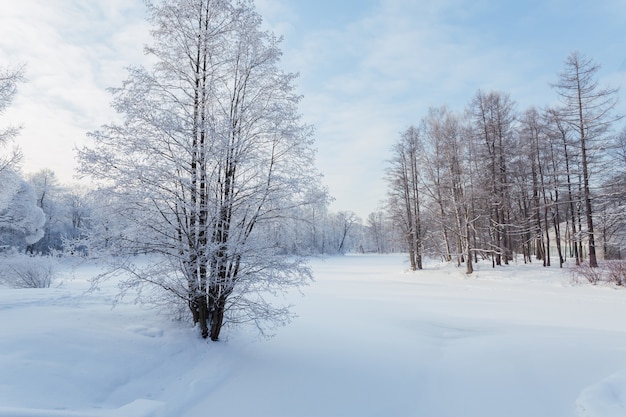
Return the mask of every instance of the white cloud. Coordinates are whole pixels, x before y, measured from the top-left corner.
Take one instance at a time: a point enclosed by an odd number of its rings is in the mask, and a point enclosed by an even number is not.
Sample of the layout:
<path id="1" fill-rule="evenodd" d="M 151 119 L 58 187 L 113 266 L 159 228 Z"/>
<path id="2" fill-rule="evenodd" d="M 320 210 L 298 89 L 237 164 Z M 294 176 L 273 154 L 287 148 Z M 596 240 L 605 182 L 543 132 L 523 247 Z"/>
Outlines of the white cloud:
<path id="1" fill-rule="evenodd" d="M 593 34 L 576 28 L 589 14 L 588 6 L 568 11 L 567 20 L 562 17 L 562 0 L 546 2 L 532 0 L 524 3 L 512 4 L 489 1 L 447 0 L 435 2 L 408 0 L 380 0 L 377 5 L 364 11 L 360 2 L 350 2 L 358 18 L 330 28 L 324 25 L 298 34 L 299 43 L 286 43 L 285 61 L 288 68 L 301 71 L 301 90 L 305 97 L 302 109 L 308 121 L 316 124 L 320 166 L 335 197 L 337 209 L 352 209 L 362 216 L 375 209 L 377 202 L 386 196 L 382 178 L 390 147 L 401 131 L 410 124 L 417 124 L 431 106 L 447 105 L 460 112 L 479 89 L 505 91 L 519 103 L 520 110 L 531 105 L 541 106 L 555 100 L 549 82 L 555 80 L 565 57 L 580 41 L 593 39 Z M 295 0 L 272 0 L 298 12 Z M 615 12 L 613 0 L 601 4 Z M 329 7 L 323 0 L 318 7 Z M 306 16 L 300 15 L 294 19 L 304 20 Z M 625 56 L 620 56 L 617 68 Z"/>
<path id="2" fill-rule="evenodd" d="M 256 0 L 257 11 L 263 16 L 263 23 L 267 28 L 278 36 L 290 36 L 294 32 L 297 25 L 297 16 L 289 4 L 279 0 Z"/>
<path id="3" fill-rule="evenodd" d="M 390 154 L 389 149 L 402 130 L 412 123 L 417 123 L 428 107 L 443 104 L 442 100 L 455 94 L 458 89 L 466 90 L 467 79 L 481 74 L 471 33 L 465 34 L 458 28 L 449 26 L 440 19 L 441 5 L 425 10 L 408 1 L 395 0 L 386 2 L 361 19 L 337 28 L 309 33 L 297 50 L 286 51 L 286 59 L 290 66 L 302 70 L 303 111 L 307 119 L 316 125 L 320 167 L 336 200 L 334 205 L 339 210 L 355 210 L 362 218 L 378 207 L 378 202 L 385 198 L 386 188 L 383 180 L 385 163 Z"/>
<path id="4" fill-rule="evenodd" d="M 519 3 L 503 3 L 490 0 L 378 0 L 359 0 L 304 2 L 297 0 L 256 0 L 267 27 L 285 38 L 283 63 L 286 70 L 301 72 L 299 91 L 305 96 L 301 109 L 306 121 L 317 126 L 318 162 L 336 199 L 336 210 L 353 210 L 363 217 L 376 208 L 379 200 L 385 197 L 384 168 L 391 144 L 409 124 L 417 124 L 430 106 L 446 105 L 461 111 L 478 89 L 506 91 L 523 106 L 548 104 L 554 97 L 548 83 L 556 78 L 566 54 L 579 48 L 604 66 L 602 76 L 616 86 L 626 86 L 623 72 L 618 72 L 626 57 L 621 41 L 625 18 L 623 1 L 607 0 L 565 8 L 566 0 L 530 1 Z M 51 167 L 64 182 L 71 177 L 74 145 L 85 142 L 85 133 L 116 117 L 108 106 L 111 98 L 104 88 L 118 86 L 126 76 L 124 67 L 144 61 L 143 46 L 149 39 L 143 0 L 19 0 L 4 6 L 0 23 L 0 63 L 26 63 L 29 82 L 21 87 L 12 109 L 0 121 L 5 126 L 10 121 L 26 126 L 18 139 L 26 155 L 26 171 Z"/>
<path id="5" fill-rule="evenodd" d="M 124 66 L 142 61 L 142 46 L 148 39 L 142 1 L 51 0 L 46 2 L 34 0 L 20 0 L 5 8 L 0 26 L 0 62 L 6 65 L 25 63 L 27 83 L 20 86 L 14 105 L 7 113 L 5 119 L 25 126 L 17 141 L 25 153 L 24 171 L 34 171 L 47 167 L 53 169 L 63 181 L 71 181 L 73 173 L 73 147 L 85 141 L 85 133 L 111 120 L 114 115 L 109 106 L 111 98 L 105 89 L 112 86 L 118 86 L 125 77 Z"/>

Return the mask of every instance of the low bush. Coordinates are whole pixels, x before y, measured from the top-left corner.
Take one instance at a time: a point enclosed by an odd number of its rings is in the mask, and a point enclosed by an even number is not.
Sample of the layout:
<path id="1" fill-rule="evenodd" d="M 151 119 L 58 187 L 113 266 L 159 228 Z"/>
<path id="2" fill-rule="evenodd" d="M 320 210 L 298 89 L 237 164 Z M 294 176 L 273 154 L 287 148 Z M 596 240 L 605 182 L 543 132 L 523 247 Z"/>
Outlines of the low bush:
<path id="1" fill-rule="evenodd" d="M 626 261 L 621 261 L 613 260 L 611 261 L 604 261 L 597 267 L 592 268 L 586 263 L 572 268 L 571 272 L 573 282 L 579 282 L 584 279 L 589 283 L 596 285 L 600 283 L 605 283 L 612 284 L 617 286 L 626 287 Z"/>
<path id="2" fill-rule="evenodd" d="M 574 280 L 578 281 L 581 277 L 586 280 L 590 283 L 595 285 L 605 280 L 604 279 L 605 272 L 603 268 L 599 267 L 590 267 L 588 263 L 581 263 L 581 265 L 577 266 L 572 269 L 572 273 Z"/>
<path id="3" fill-rule="evenodd" d="M 626 261 L 607 261 L 606 264 L 607 275 L 608 281 L 616 285 L 621 286 L 626 286 Z"/>
<path id="4" fill-rule="evenodd" d="M 50 256 L 31 256 L 20 254 L 13 254 L 3 257 L 0 267 L 0 281 L 5 285 L 16 288 L 49 288 L 54 280 L 57 270 L 58 261 L 54 258 Z"/>

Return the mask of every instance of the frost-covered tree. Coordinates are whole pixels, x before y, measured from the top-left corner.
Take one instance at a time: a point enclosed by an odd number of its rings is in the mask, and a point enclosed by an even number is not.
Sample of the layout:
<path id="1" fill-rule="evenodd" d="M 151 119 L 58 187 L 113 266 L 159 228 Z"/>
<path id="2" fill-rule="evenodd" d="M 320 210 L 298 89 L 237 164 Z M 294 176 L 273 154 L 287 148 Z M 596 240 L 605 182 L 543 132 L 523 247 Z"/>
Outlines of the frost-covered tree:
<path id="1" fill-rule="evenodd" d="M 0 190 L 0 246 L 9 246 L 22 248 L 26 245 L 32 245 L 43 237 L 44 233 L 43 227 L 45 223 L 45 216 L 42 210 L 36 205 L 36 196 L 32 187 L 11 170 L 6 169 L 0 172 L 0 183 L 2 186 Z"/>
<path id="2" fill-rule="evenodd" d="M 411 268 L 413 270 L 422 270 L 423 242 L 423 226 L 421 216 L 421 189 L 419 158 L 423 150 L 421 133 L 418 128 L 411 126 L 404 131 L 392 148 L 392 157 L 386 175 L 389 186 L 389 206 L 396 223 L 401 227 L 406 238 Z"/>
<path id="3" fill-rule="evenodd" d="M 303 258 L 286 253 L 265 235 L 273 224 L 293 215 L 295 207 L 306 205 L 310 189 L 318 189 L 318 176 L 313 166 L 312 129 L 301 122 L 297 109 L 300 98 L 294 91 L 294 75 L 282 72 L 278 66 L 281 53 L 277 38 L 261 29 L 261 20 L 251 1 L 211 0 L 164 0 L 147 3 L 154 42 L 146 51 L 155 61 L 153 68 L 131 68 L 123 87 L 113 90 L 113 107 L 123 116 L 123 122 L 110 124 L 91 134 L 94 146 L 80 150 L 81 171 L 97 180 L 127 226 L 111 239 L 126 253 L 148 252 L 163 255 L 143 269 L 129 262 L 123 265 L 132 275 L 127 285 L 155 285 L 173 294 L 187 305 L 203 337 L 218 340 L 223 324 L 247 322 L 281 324 L 290 319 L 287 308 L 271 306 L 266 296 L 294 285 L 303 285 L 311 276 Z"/>
<path id="4" fill-rule="evenodd" d="M 49 169 L 43 169 L 26 177 L 35 192 L 37 206 L 41 208 L 45 214 L 46 218 L 46 223 L 44 227 L 44 236 L 37 243 L 30 245 L 27 249 L 28 252 L 49 255 L 51 250 L 58 250 L 62 249 L 62 241 L 65 234 L 66 209 L 63 196 L 65 191 L 60 185 L 55 173 Z"/>
<path id="5" fill-rule="evenodd" d="M 603 195 L 599 199 L 596 212 L 597 227 L 603 251 L 604 259 L 623 259 L 626 247 L 626 128 L 625 126 L 615 138 L 611 154 L 607 162 L 611 172 L 603 179 L 602 188 Z"/>
<path id="6" fill-rule="evenodd" d="M 477 164 L 483 168 L 475 173 L 480 176 L 477 180 L 477 188 L 482 188 L 484 201 L 488 203 L 488 209 L 490 213 L 488 229 L 491 242 L 489 248 L 495 265 L 507 264 L 512 256 L 513 243 L 511 232 L 511 212 L 512 208 L 510 192 L 510 177 L 509 166 L 514 149 L 516 120 L 517 116 L 516 105 L 507 93 L 494 91 L 487 93 L 478 91 L 468 107 L 467 111 L 470 116 L 472 136 L 476 150 L 474 157 Z"/>
<path id="7" fill-rule="evenodd" d="M 386 215 L 384 211 L 380 210 L 369 214 L 366 220 L 365 235 L 365 240 L 367 244 L 365 252 L 388 253 L 398 250 L 394 235 L 395 229 L 392 221 Z"/>
<path id="8" fill-rule="evenodd" d="M 465 263 L 467 275 L 473 272 L 472 256 L 477 252 L 475 246 L 473 203 L 471 171 L 469 161 L 471 143 L 467 138 L 462 119 L 445 107 L 431 108 L 428 115 L 422 122 L 424 152 L 421 158 L 423 175 L 424 191 L 430 197 L 433 215 L 430 217 L 438 223 L 437 228 L 441 236 L 441 247 L 445 249 L 443 259 L 451 260 L 451 247 L 456 248 L 454 252 L 458 265 Z"/>
<path id="9" fill-rule="evenodd" d="M 17 84 L 23 81 L 23 68 L 11 69 L 0 67 L 0 116 L 5 112 L 12 102 L 17 90 Z M 6 169 L 14 169 L 21 159 L 21 151 L 16 147 L 9 149 L 12 139 L 19 133 L 19 127 L 0 127 L 0 172 Z"/>
<path id="10" fill-rule="evenodd" d="M 64 221 L 65 239 L 81 239 L 84 235 L 92 226 L 92 220 L 91 216 L 94 203 L 91 200 L 89 190 L 83 187 L 74 186 L 63 193 L 62 197 L 65 217 Z"/>

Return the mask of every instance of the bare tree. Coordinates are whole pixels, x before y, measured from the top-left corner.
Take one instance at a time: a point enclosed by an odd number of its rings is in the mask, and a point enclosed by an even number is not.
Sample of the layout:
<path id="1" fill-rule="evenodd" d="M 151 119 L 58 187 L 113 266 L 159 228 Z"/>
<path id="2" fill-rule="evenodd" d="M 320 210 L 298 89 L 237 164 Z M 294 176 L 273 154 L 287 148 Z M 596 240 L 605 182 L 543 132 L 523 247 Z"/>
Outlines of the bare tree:
<path id="1" fill-rule="evenodd" d="M 119 212 L 128 226 L 113 238 L 126 253 L 151 252 L 163 257 L 143 269 L 128 262 L 123 266 L 131 275 L 128 285 L 156 285 L 185 302 L 203 337 L 218 340 L 223 324 L 253 322 L 263 331 L 263 324 L 282 324 L 290 318 L 287 308 L 271 306 L 266 296 L 292 285 L 303 285 L 311 276 L 303 257 L 286 254 L 267 237 L 274 225 L 294 213 L 293 208 L 306 205 L 310 188 L 318 188 L 318 176 L 314 168 L 311 128 L 301 123 L 297 109 L 300 98 L 294 91 L 294 75 L 284 73 L 277 68 L 280 56 L 279 42 L 273 35 L 261 30 L 261 19 L 250 2 L 223 0 L 163 0 L 147 4 L 155 42 L 145 50 L 157 60 L 153 69 L 131 68 L 128 79 L 121 88 L 115 89 L 113 107 L 124 116 L 124 123 L 104 126 L 101 131 L 93 132 L 94 146 L 80 151 L 81 171 L 102 182 L 102 188 L 120 208 Z"/>
<path id="2" fill-rule="evenodd" d="M 350 237 L 352 232 L 356 225 L 361 223 L 361 221 L 357 215 L 353 212 L 349 211 L 340 211 L 336 216 L 337 226 L 340 238 L 337 248 L 337 252 L 342 254 L 346 252 L 347 248 L 347 242 Z"/>
<path id="3" fill-rule="evenodd" d="M 562 100 L 564 121 L 576 132 L 579 142 L 582 172 L 582 188 L 584 199 L 589 255 L 589 263 L 591 267 L 597 267 L 597 262 L 590 180 L 591 170 L 590 166 L 595 143 L 603 140 L 615 121 L 620 119 L 612 114 L 617 102 L 617 90 L 609 87 L 601 87 L 596 79 L 599 66 L 589 59 L 577 52 L 573 52 L 565 59 L 563 72 L 559 76 L 559 80 L 553 85 Z"/>
<path id="4" fill-rule="evenodd" d="M 488 191 L 490 218 L 489 233 L 491 240 L 491 252 L 494 265 L 499 265 L 503 262 L 508 263 L 512 255 L 512 244 L 510 227 L 511 221 L 511 208 L 510 189 L 508 166 L 510 159 L 515 130 L 516 115 L 515 104 L 507 93 L 495 92 L 485 93 L 478 91 L 468 108 L 471 119 L 473 141 L 482 146 L 475 148 L 482 150 L 473 157 L 479 158 L 481 165 L 487 167 L 486 173 L 480 181 L 483 189 Z"/>
<path id="5" fill-rule="evenodd" d="M 602 192 L 597 209 L 597 216 L 599 232 L 603 251 L 604 259 L 623 259 L 622 254 L 626 246 L 626 127 L 616 136 L 611 148 L 610 156 L 606 159 L 611 173 L 606 176 L 602 183 Z"/>
<path id="6" fill-rule="evenodd" d="M 520 119 L 518 136 L 522 144 L 518 153 L 522 159 L 517 165 L 517 174 L 520 179 L 521 196 L 522 200 L 523 214 L 520 219 L 522 223 L 522 230 L 528 234 L 526 243 L 533 247 L 536 259 L 541 260 L 544 266 L 550 266 L 550 240 L 548 215 L 549 211 L 546 188 L 547 174 L 547 167 L 545 155 L 548 147 L 543 120 L 537 108 L 531 107 L 525 111 Z"/>
<path id="7" fill-rule="evenodd" d="M 422 127 L 424 131 L 424 152 L 421 157 L 421 168 L 424 173 L 423 177 L 424 190 L 431 202 L 430 207 L 434 213 L 433 218 L 437 220 L 440 237 L 442 258 L 446 261 L 452 261 L 452 248 L 451 244 L 452 226 L 450 220 L 450 204 L 448 200 L 448 195 L 445 191 L 445 186 L 447 175 L 445 137 L 441 119 L 442 113 L 447 112 L 446 108 L 436 109 L 431 108 L 427 117 L 422 120 Z"/>
<path id="8" fill-rule="evenodd" d="M 577 185 L 575 181 L 578 177 L 576 168 L 579 158 L 577 153 L 573 151 L 576 147 L 572 137 L 573 131 L 565 121 L 562 113 L 559 109 L 553 108 L 548 108 L 545 113 L 546 126 L 550 140 L 556 154 L 560 155 L 561 162 L 558 170 L 558 174 L 563 177 L 565 198 L 564 202 L 565 206 L 565 218 L 566 226 L 565 235 L 570 237 L 565 241 L 569 242 L 570 256 L 574 258 L 577 266 L 582 262 L 582 250 L 581 231 L 577 229 L 577 223 L 579 211 L 576 207 L 580 205 L 581 199 L 579 193 L 577 193 Z"/>
<path id="9" fill-rule="evenodd" d="M 424 144 L 424 150 L 421 161 L 422 165 L 424 188 L 435 204 L 438 215 L 434 218 L 439 218 L 441 234 L 446 252 L 444 259 L 450 260 L 451 238 L 456 242 L 456 249 L 455 253 L 458 265 L 464 262 L 466 266 L 466 273 L 470 275 L 473 271 L 474 233 L 474 217 L 472 207 L 471 176 L 469 172 L 470 142 L 465 138 L 466 131 L 459 116 L 455 115 L 445 107 L 430 109 L 428 116 L 423 119 L 422 124 Z"/>
<path id="10" fill-rule="evenodd" d="M 370 213 L 367 218 L 367 230 L 370 241 L 372 245 L 372 251 L 379 253 L 388 253 L 393 250 L 394 246 L 393 239 L 393 226 L 383 211 L 380 210 L 375 212 Z"/>
<path id="11" fill-rule="evenodd" d="M 399 140 L 393 147 L 393 154 L 387 174 L 387 179 L 390 185 L 389 190 L 390 197 L 389 204 L 396 220 L 401 226 L 406 237 L 411 267 L 412 270 L 422 269 L 422 262 L 423 234 L 420 209 L 420 183 L 418 161 L 422 148 L 419 129 L 411 125 L 401 136 Z"/>
<path id="12" fill-rule="evenodd" d="M 2 115 L 11 104 L 17 91 L 17 87 L 18 83 L 23 82 L 24 78 L 23 73 L 25 68 L 21 67 L 14 69 L 9 69 L 0 67 L 0 115 Z M 7 169 L 14 169 L 21 160 L 22 156 L 20 149 L 16 147 L 9 149 L 7 154 L 4 153 L 4 149 L 9 147 L 12 140 L 18 133 L 20 129 L 19 127 L 6 127 L 0 129 L 0 171 Z"/>

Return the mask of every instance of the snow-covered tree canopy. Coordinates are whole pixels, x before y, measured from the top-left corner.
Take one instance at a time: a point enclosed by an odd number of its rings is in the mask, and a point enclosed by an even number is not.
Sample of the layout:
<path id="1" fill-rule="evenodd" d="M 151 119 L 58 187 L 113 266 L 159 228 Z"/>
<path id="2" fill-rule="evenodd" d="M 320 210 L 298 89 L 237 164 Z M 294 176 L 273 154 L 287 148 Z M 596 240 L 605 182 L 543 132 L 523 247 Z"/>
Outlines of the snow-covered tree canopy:
<path id="1" fill-rule="evenodd" d="M 320 199 L 318 177 L 313 165 L 312 128 L 301 123 L 297 108 L 300 98 L 294 90 L 295 75 L 282 72 L 277 66 L 281 53 L 278 40 L 271 34 L 261 30 L 261 19 L 250 1 L 212 0 L 175 0 L 148 3 L 154 42 L 146 51 L 157 60 L 153 69 L 130 68 L 128 81 L 114 92 L 113 106 L 124 118 L 123 124 L 110 124 L 91 134 L 95 145 L 80 152 L 81 170 L 101 183 L 103 192 L 120 207 L 116 212 L 128 226 L 117 234 L 116 241 L 127 253 L 150 252 L 165 255 L 167 262 L 140 271 L 132 267 L 138 284 L 151 283 L 167 290 L 188 303 L 195 322 L 201 326 L 203 336 L 217 340 L 223 322 L 285 322 L 286 309 L 273 309 L 263 298 L 264 292 L 304 283 L 310 274 L 298 258 L 281 256 L 282 248 L 267 237 L 267 233 L 297 208 Z"/>
<path id="2" fill-rule="evenodd" d="M 37 206 L 35 192 L 29 184 L 12 171 L 5 169 L 0 172 L 0 245 L 17 244 L 33 244 L 42 238 L 44 233 L 43 228 L 46 219 L 43 211 Z"/>

